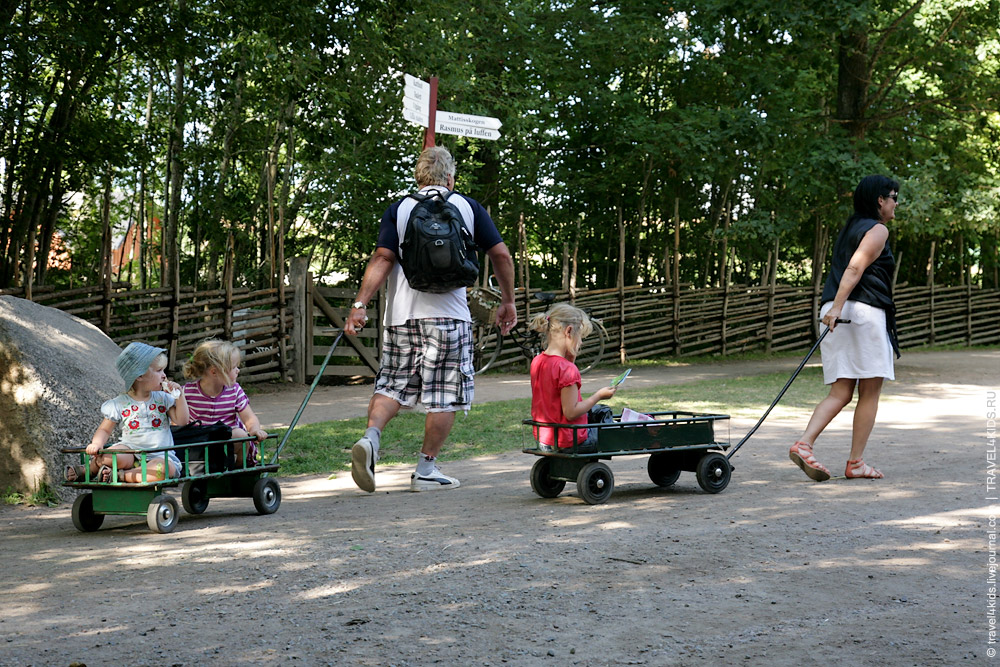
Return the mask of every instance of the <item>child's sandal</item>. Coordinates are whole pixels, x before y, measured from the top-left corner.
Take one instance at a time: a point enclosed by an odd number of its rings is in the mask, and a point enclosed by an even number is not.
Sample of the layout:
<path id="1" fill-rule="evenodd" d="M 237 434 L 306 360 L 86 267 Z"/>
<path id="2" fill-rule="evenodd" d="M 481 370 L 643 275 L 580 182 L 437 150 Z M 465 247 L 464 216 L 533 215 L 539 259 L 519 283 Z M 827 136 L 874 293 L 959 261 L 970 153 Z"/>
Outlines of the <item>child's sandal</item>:
<path id="1" fill-rule="evenodd" d="M 84 465 L 73 465 L 69 466 L 66 466 L 64 473 L 65 481 L 73 483 L 74 482 L 81 482 L 85 481 L 86 469 Z"/>
<path id="2" fill-rule="evenodd" d="M 104 465 L 99 468 L 97 475 L 97 481 L 104 483 L 109 483 L 112 481 L 113 473 L 111 466 Z M 123 481 L 123 471 L 119 471 L 118 474 L 119 481 Z"/>
<path id="3" fill-rule="evenodd" d="M 845 474 L 845 478 L 856 478 L 881 479 L 885 477 L 880 471 L 864 463 L 863 458 L 853 460 L 849 460 L 846 465 Z"/>
<path id="4" fill-rule="evenodd" d="M 789 451 L 789 457 L 807 476 L 816 481 L 820 482 L 829 480 L 831 476 L 829 470 L 822 464 L 817 461 L 813 453 L 811 444 L 799 441 L 792 445 Z"/>

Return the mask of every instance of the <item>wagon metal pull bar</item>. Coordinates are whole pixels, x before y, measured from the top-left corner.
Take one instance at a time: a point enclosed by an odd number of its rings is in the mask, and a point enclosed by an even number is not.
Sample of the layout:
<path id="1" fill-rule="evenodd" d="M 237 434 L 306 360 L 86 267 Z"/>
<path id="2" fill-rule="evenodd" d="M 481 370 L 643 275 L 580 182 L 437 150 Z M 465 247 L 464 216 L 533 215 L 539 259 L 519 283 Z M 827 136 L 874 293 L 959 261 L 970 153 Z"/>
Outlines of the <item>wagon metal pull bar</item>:
<path id="1" fill-rule="evenodd" d="M 276 449 L 271 461 L 271 465 L 276 464 L 280 453 L 305 409 L 314 391 L 322 377 L 336 347 L 344 335 L 344 331 L 342 329 L 331 346 L 308 391 L 285 433 Z"/>
<path id="2" fill-rule="evenodd" d="M 818 347 L 827 334 L 830 332 L 830 328 L 826 328 L 800 363 L 772 403 L 758 421 L 742 439 L 726 453 L 726 458 L 730 459 L 736 452 L 758 429 L 786 392 Z M 838 318 L 835 323 L 842 324 L 847 324 L 852 321 Z"/>

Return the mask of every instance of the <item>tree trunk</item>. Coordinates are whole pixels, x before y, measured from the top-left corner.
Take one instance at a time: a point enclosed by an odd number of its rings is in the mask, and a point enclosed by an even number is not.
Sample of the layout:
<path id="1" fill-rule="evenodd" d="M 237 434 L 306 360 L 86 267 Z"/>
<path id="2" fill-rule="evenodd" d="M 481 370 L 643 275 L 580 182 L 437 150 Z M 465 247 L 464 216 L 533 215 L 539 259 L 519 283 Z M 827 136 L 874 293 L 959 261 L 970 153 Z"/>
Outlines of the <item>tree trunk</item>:
<path id="1" fill-rule="evenodd" d="M 849 135 L 858 141 L 865 137 L 866 124 L 864 119 L 871 73 L 868 55 L 868 35 L 863 27 L 851 27 L 838 37 L 838 73 L 836 117 L 846 128 Z"/>
<path id="2" fill-rule="evenodd" d="M 165 233 L 166 237 L 164 283 L 174 285 L 179 282 L 179 214 L 181 203 L 181 190 L 183 179 L 183 165 L 180 157 L 184 146 L 185 102 L 184 88 L 185 82 L 185 65 L 183 57 L 178 57 L 174 69 L 174 107 L 170 161 L 170 202 Z M 178 13 L 183 14 L 186 7 L 186 0 L 178 0 Z"/>

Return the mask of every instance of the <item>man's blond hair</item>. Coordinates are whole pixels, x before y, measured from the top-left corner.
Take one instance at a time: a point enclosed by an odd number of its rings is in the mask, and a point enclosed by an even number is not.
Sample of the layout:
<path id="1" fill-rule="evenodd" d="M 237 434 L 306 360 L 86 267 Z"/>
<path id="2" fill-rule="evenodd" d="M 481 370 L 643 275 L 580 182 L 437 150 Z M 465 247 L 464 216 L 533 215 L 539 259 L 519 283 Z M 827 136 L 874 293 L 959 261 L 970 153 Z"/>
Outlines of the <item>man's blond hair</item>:
<path id="1" fill-rule="evenodd" d="M 417 184 L 421 187 L 432 185 L 448 186 L 449 177 L 454 177 L 456 170 L 456 165 L 454 159 L 448 150 L 443 147 L 432 147 L 424 150 L 418 159 L 414 173 Z"/>

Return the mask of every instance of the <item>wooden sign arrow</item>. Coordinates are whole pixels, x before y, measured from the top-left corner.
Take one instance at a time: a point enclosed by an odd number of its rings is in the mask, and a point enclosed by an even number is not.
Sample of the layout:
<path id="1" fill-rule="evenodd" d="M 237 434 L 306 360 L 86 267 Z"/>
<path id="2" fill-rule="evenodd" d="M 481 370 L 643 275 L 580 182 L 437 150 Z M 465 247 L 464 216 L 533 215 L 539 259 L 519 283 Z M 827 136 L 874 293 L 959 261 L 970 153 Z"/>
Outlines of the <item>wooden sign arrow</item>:
<path id="1" fill-rule="evenodd" d="M 443 120 L 440 117 L 436 120 L 435 127 L 436 132 L 455 135 L 477 138 L 492 140 L 496 140 L 502 135 L 496 130 L 488 128 L 447 122 Z"/>
<path id="2" fill-rule="evenodd" d="M 439 109 L 437 113 L 437 119 L 440 121 L 445 121 L 450 124 L 461 125 L 466 125 L 485 128 L 493 130 L 498 130 L 502 124 L 500 120 L 496 118 L 467 114 L 454 113 L 445 111 Z"/>

